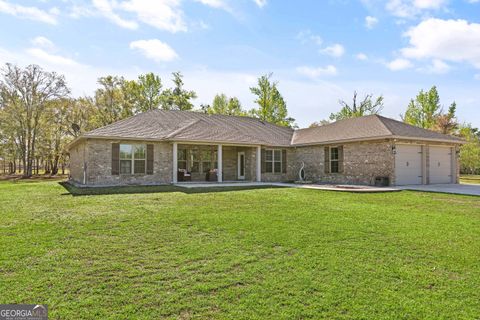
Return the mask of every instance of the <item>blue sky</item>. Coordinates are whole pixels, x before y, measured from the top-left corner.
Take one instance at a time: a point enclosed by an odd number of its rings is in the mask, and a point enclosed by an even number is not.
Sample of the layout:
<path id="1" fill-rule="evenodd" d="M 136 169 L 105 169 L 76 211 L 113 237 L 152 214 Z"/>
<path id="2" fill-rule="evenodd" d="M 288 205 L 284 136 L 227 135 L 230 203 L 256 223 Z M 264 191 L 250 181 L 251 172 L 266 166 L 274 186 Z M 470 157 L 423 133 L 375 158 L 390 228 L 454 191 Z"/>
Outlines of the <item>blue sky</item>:
<path id="1" fill-rule="evenodd" d="M 259 75 L 272 71 L 287 102 L 289 112 L 301 127 L 325 118 L 339 109 L 338 99 L 350 100 L 354 89 L 362 96 L 368 93 L 385 96 L 384 115 L 396 118 L 404 111 L 409 100 L 420 90 L 437 84 L 443 105 L 447 107 L 454 99 L 457 103 L 459 119 L 480 127 L 480 0 L 337 0 L 315 1 L 243 0 L 99 0 L 86 1 L 60 0 L 42 0 L 18 1 L 0 0 L 0 63 L 13 62 L 23 66 L 32 63 L 65 74 L 74 96 L 91 94 L 96 87 L 96 78 L 109 74 L 120 75 L 133 80 L 138 74 L 152 71 L 160 75 L 166 86 L 170 86 L 170 72 L 179 70 L 184 74 L 186 87 L 199 93 L 194 104 L 210 103 L 216 92 L 238 97 L 247 110 L 255 105 L 249 89 Z"/>

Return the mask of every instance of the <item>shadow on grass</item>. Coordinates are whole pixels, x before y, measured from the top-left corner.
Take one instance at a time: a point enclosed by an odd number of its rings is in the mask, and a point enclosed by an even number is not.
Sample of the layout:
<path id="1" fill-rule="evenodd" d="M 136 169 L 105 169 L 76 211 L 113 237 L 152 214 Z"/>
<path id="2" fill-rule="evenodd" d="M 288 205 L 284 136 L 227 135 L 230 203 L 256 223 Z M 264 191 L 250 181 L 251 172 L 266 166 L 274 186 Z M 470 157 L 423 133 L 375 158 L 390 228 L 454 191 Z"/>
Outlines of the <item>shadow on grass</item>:
<path id="1" fill-rule="evenodd" d="M 82 196 L 95 195 L 131 194 L 154 193 L 159 193 L 180 192 L 186 194 L 216 193 L 221 192 L 242 191 L 246 190 L 263 189 L 284 188 L 277 186 L 249 186 L 227 187 L 195 188 L 184 188 L 170 185 L 152 186 L 129 186 L 107 187 L 80 188 L 73 185 L 68 182 L 64 181 L 58 183 L 66 189 L 67 193 L 63 193 L 62 195 Z"/>

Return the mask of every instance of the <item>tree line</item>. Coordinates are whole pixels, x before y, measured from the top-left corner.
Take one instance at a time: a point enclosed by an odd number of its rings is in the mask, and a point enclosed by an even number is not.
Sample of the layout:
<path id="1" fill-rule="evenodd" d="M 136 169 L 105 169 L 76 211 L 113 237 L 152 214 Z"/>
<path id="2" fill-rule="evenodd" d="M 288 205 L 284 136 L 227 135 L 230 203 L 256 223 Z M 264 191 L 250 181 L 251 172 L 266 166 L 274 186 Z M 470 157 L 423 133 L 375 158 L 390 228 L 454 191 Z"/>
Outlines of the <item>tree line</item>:
<path id="1" fill-rule="evenodd" d="M 294 126 L 294 119 L 289 117 L 285 100 L 278 90 L 278 83 L 272 80 L 272 74 L 263 75 L 258 80 L 257 85 L 249 89 L 255 97 L 256 108 L 245 111 L 237 97 L 228 97 L 224 94 L 217 94 L 210 105 L 202 105 L 196 110 L 192 101 L 198 96 L 195 91 L 185 89 L 183 77 L 180 72 L 172 72 L 173 87 L 165 88 L 160 77 L 153 73 L 142 74 L 135 80 L 127 80 L 120 76 L 109 75 L 98 79 L 98 86 L 93 95 L 74 98 L 64 76 L 56 73 L 47 71 L 36 65 L 31 65 L 24 68 L 11 64 L 6 64 L 0 71 L 0 159 L 3 166 L 0 170 L 9 174 L 21 173 L 25 178 L 41 172 L 52 175 L 64 172 L 68 159 L 65 146 L 76 137 L 87 131 L 110 124 L 134 115 L 156 109 L 196 111 L 212 114 L 221 114 L 258 117 L 263 120 L 286 126 Z"/>

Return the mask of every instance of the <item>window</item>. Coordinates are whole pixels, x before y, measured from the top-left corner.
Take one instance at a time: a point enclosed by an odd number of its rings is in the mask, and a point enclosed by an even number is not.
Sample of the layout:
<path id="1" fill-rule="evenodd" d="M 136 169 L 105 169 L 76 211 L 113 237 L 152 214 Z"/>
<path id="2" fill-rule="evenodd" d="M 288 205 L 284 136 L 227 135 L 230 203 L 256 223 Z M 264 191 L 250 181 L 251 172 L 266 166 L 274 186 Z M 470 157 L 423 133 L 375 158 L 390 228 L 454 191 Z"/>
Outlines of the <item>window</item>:
<path id="1" fill-rule="evenodd" d="M 337 147 L 331 147 L 330 150 L 330 172 L 333 173 L 339 173 L 339 148 Z"/>
<path id="2" fill-rule="evenodd" d="M 278 149 L 267 149 L 265 155 L 265 171 L 268 173 L 281 173 L 282 171 L 282 150 Z"/>
<path id="3" fill-rule="evenodd" d="M 179 149 L 177 155 L 178 165 L 178 169 L 182 169 L 186 170 L 187 168 L 187 150 L 183 149 Z"/>
<path id="4" fill-rule="evenodd" d="M 146 162 L 146 145 L 142 145 L 120 144 L 120 174 L 145 174 Z"/>
<path id="5" fill-rule="evenodd" d="M 209 172 L 212 167 L 212 151 L 210 150 L 203 150 L 201 155 L 202 163 L 202 171 L 205 173 Z"/>
<path id="6" fill-rule="evenodd" d="M 199 173 L 200 171 L 199 151 L 198 149 L 197 149 L 194 149 L 190 150 L 190 172 L 193 173 Z"/>

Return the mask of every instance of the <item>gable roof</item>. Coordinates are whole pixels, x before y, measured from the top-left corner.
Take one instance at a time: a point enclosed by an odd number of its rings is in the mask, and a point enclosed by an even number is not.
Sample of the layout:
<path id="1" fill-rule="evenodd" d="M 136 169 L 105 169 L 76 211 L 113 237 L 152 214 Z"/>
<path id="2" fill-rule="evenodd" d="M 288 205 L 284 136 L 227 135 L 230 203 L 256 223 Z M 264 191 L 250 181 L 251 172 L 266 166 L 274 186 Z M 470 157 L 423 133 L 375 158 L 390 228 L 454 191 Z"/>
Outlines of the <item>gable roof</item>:
<path id="1" fill-rule="evenodd" d="M 326 125 L 312 128 L 300 129 L 295 131 L 292 138 L 292 145 L 300 145 L 321 144 L 346 141 L 367 140 L 385 138 L 403 138 L 419 140 L 444 141 L 455 143 L 461 143 L 463 140 L 457 137 L 452 136 L 439 133 L 414 126 L 392 119 L 377 115 L 367 116 L 342 120 Z"/>
<path id="2" fill-rule="evenodd" d="M 276 125 L 250 117 L 219 115 L 211 115 L 198 112 L 180 111 L 152 110 L 85 133 L 82 137 L 89 138 L 121 138 L 155 140 L 165 140 L 188 141 L 238 143 L 260 145 L 283 146 L 290 146 L 293 129 Z"/>

